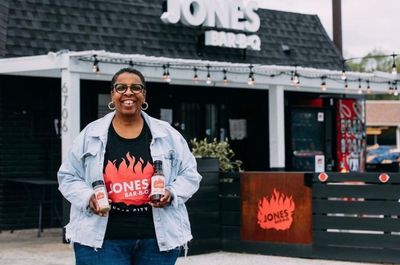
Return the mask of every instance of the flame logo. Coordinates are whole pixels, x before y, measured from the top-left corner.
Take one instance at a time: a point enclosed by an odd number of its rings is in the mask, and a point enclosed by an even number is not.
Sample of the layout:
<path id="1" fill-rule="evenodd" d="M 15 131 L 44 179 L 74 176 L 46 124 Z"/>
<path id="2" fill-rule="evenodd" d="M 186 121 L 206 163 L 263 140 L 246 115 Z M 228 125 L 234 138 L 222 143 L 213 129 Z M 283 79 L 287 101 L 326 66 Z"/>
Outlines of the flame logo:
<path id="1" fill-rule="evenodd" d="M 122 202 L 128 205 L 140 205 L 149 202 L 150 186 L 150 180 L 154 170 L 153 166 L 149 163 L 144 163 L 143 159 L 137 159 L 128 152 L 117 168 L 116 161 L 108 161 L 104 171 L 104 177 L 109 197 L 114 203 Z"/>
<path id="2" fill-rule="evenodd" d="M 293 221 L 293 213 L 295 208 L 295 204 L 292 196 L 288 197 L 285 194 L 278 192 L 274 187 L 273 194 L 269 200 L 267 196 L 258 201 L 258 215 L 257 213 L 258 221 L 258 225 L 263 229 L 268 229 L 285 230 L 289 229 Z"/>

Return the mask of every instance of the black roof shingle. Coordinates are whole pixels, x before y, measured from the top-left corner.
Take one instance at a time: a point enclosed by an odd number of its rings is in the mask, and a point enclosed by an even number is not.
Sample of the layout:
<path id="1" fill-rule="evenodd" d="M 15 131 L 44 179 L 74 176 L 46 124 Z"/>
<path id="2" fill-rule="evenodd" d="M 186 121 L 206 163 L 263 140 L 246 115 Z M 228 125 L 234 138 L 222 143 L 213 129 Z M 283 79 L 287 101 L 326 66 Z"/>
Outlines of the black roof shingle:
<path id="1" fill-rule="evenodd" d="M 204 35 L 204 28 L 184 26 L 180 23 L 172 25 L 163 23 L 160 19 L 162 11 L 162 0 L 88 0 L 84 1 L 74 0 L 0 0 L 0 57 L 13 57 L 46 54 L 50 51 L 66 49 L 77 51 L 98 49 L 114 52 L 130 54 L 139 54 L 190 59 L 198 59 L 270 65 L 293 65 L 329 69 L 342 69 L 342 58 L 322 26 L 318 17 L 314 15 L 308 15 L 263 9 L 257 10 L 261 20 L 261 26 L 258 32 L 262 42 L 261 51 L 245 50 L 204 46 L 201 39 Z M 290 46 L 290 54 L 283 51 L 282 45 Z"/>

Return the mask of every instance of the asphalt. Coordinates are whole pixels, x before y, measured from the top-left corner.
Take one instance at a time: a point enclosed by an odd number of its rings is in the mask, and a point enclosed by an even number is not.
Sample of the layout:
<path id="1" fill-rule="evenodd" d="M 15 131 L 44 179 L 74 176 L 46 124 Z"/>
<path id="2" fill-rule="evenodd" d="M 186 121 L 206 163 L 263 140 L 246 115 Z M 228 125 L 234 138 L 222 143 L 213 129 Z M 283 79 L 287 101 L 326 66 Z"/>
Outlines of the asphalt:
<path id="1" fill-rule="evenodd" d="M 37 230 L 21 230 L 12 232 L 3 230 L 0 234 L 0 265 L 74 265 L 73 251 L 68 244 L 62 243 L 62 232 L 60 228 L 56 229 L 46 229 L 38 239 L 37 234 Z M 284 257 L 226 252 L 220 252 L 191 256 L 189 251 L 189 257 L 185 257 L 179 258 L 176 265 L 248 265 L 271 265 L 329 265 L 359 265 L 363 263 L 324 260 Z M 372 265 L 375 263 L 367 263 Z"/>

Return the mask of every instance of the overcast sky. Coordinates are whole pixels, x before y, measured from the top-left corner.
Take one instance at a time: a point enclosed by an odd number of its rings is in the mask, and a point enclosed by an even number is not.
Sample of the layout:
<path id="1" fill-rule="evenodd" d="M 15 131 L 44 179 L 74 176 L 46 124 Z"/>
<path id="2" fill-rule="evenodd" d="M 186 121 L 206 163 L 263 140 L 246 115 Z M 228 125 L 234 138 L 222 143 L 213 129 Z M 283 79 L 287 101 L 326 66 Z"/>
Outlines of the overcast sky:
<path id="1" fill-rule="evenodd" d="M 342 34 L 344 58 L 361 57 L 374 49 L 378 49 L 390 54 L 394 52 L 400 54 L 400 0 L 342 0 Z M 332 38 L 332 0 L 256 0 L 262 8 L 309 14 L 314 14 L 318 15 L 329 36 Z"/>

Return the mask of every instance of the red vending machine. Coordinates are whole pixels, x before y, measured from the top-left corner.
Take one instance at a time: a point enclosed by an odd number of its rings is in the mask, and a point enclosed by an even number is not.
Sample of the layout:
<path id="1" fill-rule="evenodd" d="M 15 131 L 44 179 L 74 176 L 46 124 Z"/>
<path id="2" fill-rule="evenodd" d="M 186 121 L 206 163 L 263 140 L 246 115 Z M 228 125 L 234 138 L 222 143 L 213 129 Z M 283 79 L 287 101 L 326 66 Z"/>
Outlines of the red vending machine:
<path id="1" fill-rule="evenodd" d="M 366 144 L 365 115 L 365 101 L 362 99 L 339 99 L 337 102 L 337 113 L 336 117 L 337 127 L 337 140 L 336 144 L 337 156 L 337 171 L 342 172 L 363 172 L 365 169 Z"/>

